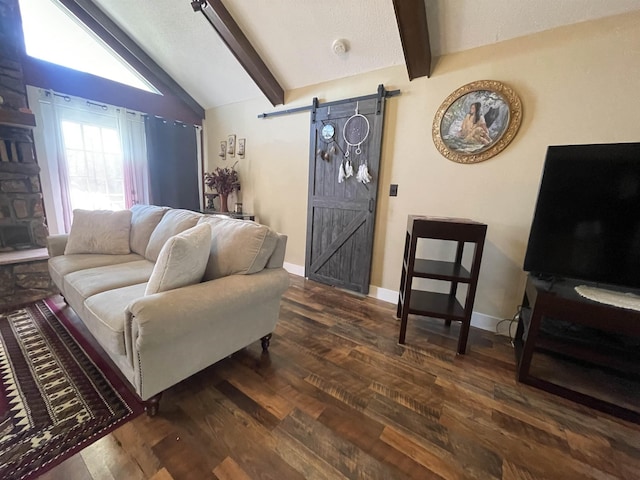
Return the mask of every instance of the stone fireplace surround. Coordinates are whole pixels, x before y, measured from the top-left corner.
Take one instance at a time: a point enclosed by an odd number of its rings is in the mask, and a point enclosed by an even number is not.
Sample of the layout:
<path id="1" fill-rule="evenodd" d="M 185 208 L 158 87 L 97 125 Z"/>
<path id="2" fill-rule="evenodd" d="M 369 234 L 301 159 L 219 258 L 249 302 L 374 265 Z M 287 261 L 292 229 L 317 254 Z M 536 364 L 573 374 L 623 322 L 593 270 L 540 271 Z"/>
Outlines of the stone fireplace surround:
<path id="1" fill-rule="evenodd" d="M 42 205 L 42 195 L 39 177 L 39 168 L 35 160 L 31 138 L 23 129 L 12 127 L 0 126 L 0 252 L 31 248 L 41 248 L 46 246 L 46 240 L 47 230 L 44 224 L 44 211 Z"/>
<path id="2" fill-rule="evenodd" d="M 39 175 L 40 169 L 37 163 L 33 143 L 32 129 L 35 125 L 34 115 L 29 110 L 23 73 L 22 62 L 25 52 L 18 0 L 0 0 L 0 310 L 49 296 L 57 292 L 50 279 L 47 269 L 47 252 L 45 247 L 47 232 Z"/>
<path id="3" fill-rule="evenodd" d="M 47 269 L 46 237 L 48 232 L 46 228 L 39 175 L 39 167 L 36 162 L 30 130 L 18 127 L 0 125 L 0 309 L 29 302 L 36 299 L 49 296 L 57 291 L 50 278 Z"/>

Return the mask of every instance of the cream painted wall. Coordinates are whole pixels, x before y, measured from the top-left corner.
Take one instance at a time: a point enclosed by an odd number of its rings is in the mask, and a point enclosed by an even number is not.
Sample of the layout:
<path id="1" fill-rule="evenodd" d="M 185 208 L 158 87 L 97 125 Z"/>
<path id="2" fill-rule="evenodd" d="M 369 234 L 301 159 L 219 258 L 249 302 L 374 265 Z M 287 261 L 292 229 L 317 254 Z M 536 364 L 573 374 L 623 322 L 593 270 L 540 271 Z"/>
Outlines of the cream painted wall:
<path id="1" fill-rule="evenodd" d="M 557 144 L 640 141 L 640 14 L 632 14 L 566 27 L 437 59 L 432 76 L 409 82 L 404 67 L 395 67 L 337 81 L 288 92 L 285 109 L 310 104 L 313 96 L 324 102 L 373 93 L 381 82 L 389 89 L 401 89 L 401 96 L 389 99 L 383 141 L 383 150 L 371 285 L 397 291 L 407 215 L 413 213 L 471 218 L 488 224 L 488 232 L 474 311 L 494 317 L 512 317 L 521 299 L 525 279 L 521 269 L 547 145 Z M 223 163 L 218 158 L 219 142 L 232 133 L 247 139 L 247 158 L 238 162 L 245 210 L 255 212 L 258 220 L 289 236 L 286 263 L 304 265 L 305 249 L 309 136 L 309 116 L 308 112 L 262 120 L 256 114 L 274 110 L 266 101 L 258 100 L 206 111 L 208 170 Z M 523 106 L 523 123 L 512 144 L 496 157 L 472 166 L 449 162 L 436 151 L 431 136 L 432 119 L 441 103 L 455 88 L 480 79 L 496 79 L 509 85 L 520 95 Z M 398 197 L 388 197 L 389 183 L 399 183 Z M 228 159 L 223 164 L 230 165 L 236 159 Z M 447 253 L 440 247 L 436 255 Z"/>

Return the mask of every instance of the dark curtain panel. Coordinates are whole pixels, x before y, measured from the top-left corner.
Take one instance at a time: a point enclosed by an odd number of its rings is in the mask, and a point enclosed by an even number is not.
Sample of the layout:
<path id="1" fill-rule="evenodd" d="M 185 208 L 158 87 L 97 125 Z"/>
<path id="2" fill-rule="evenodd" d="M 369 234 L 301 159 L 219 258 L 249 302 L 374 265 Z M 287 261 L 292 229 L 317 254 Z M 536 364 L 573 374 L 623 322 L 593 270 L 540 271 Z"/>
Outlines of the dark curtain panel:
<path id="1" fill-rule="evenodd" d="M 199 210 L 199 185 L 196 135 L 192 126 L 156 117 L 148 116 L 145 121 L 146 137 L 149 171 L 150 194 L 151 204 L 194 210 Z"/>

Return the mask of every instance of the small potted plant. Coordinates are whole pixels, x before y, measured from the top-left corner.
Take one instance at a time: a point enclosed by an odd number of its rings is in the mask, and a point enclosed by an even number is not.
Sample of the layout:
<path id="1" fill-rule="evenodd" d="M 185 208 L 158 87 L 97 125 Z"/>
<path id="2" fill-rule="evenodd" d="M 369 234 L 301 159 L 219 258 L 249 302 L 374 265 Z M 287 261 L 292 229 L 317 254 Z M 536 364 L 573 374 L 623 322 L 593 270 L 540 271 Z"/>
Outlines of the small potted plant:
<path id="1" fill-rule="evenodd" d="M 227 202 L 229 194 L 240 189 L 238 173 L 233 167 L 229 167 L 221 168 L 217 167 L 213 172 L 204 172 L 204 181 L 208 188 L 217 192 L 220 198 L 220 212 L 228 212 L 228 207 Z"/>

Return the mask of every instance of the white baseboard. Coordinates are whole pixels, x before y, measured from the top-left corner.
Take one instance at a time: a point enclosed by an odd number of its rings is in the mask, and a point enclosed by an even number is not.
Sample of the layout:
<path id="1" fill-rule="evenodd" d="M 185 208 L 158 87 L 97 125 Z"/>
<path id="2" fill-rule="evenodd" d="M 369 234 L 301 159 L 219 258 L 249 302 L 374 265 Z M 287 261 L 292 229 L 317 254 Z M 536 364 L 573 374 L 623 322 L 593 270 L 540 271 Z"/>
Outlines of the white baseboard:
<path id="1" fill-rule="evenodd" d="M 509 323 L 505 322 L 498 327 L 499 323 L 502 319 L 477 312 L 472 312 L 471 325 L 477 328 L 493 332 L 501 335 L 508 336 Z M 515 333 L 515 328 L 512 332 Z"/>
<path id="2" fill-rule="evenodd" d="M 383 288 L 372 285 L 370 285 L 369 292 L 368 296 L 390 303 L 398 304 L 398 291 Z"/>
<path id="3" fill-rule="evenodd" d="M 485 330 L 495 332 L 498 324 L 502 319 L 477 312 L 472 312 L 471 326 Z M 397 304 L 398 300 L 398 291 L 370 285 L 368 296 L 390 303 Z M 304 266 L 297 265 L 285 262 L 283 266 L 290 273 L 299 276 L 304 276 Z M 508 336 L 509 322 L 505 322 L 499 326 L 498 334 Z M 516 333 L 514 329 L 512 333 Z"/>
<path id="4" fill-rule="evenodd" d="M 284 262 L 283 267 L 286 271 L 294 275 L 300 276 L 304 277 L 305 272 L 304 270 L 304 266 L 294 264 L 286 262 Z"/>

